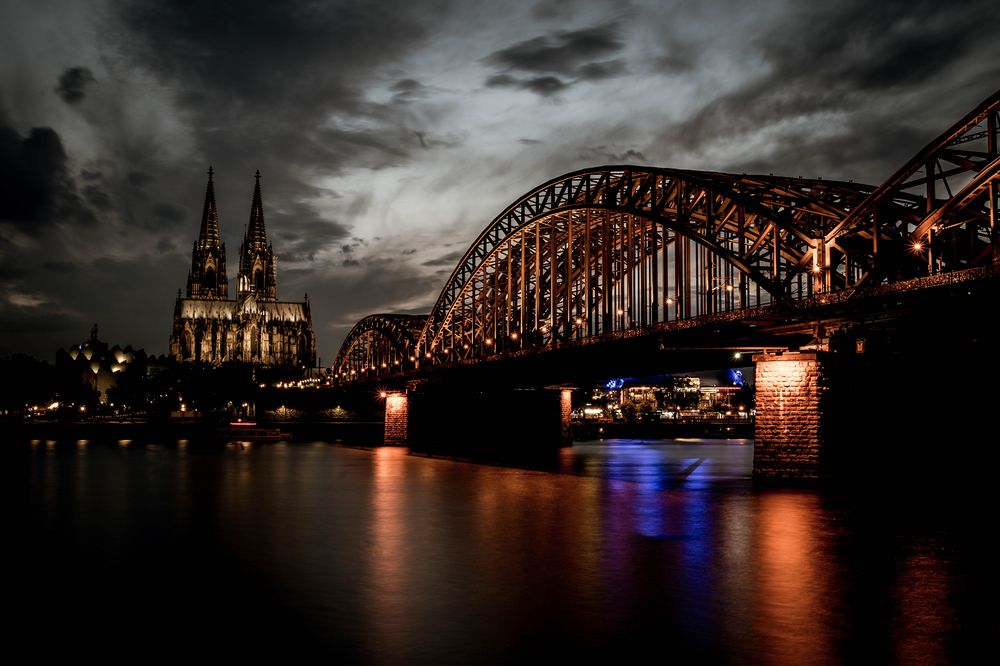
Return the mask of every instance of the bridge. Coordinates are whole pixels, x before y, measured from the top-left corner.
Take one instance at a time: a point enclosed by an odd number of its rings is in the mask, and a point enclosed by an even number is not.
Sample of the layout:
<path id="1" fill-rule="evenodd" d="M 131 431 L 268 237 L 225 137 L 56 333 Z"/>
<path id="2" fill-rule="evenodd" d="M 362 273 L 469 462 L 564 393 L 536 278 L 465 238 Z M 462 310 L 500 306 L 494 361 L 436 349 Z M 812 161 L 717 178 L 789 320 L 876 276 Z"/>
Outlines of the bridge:
<path id="1" fill-rule="evenodd" d="M 755 474 L 762 476 L 815 476 L 822 471 L 834 422 L 831 396 L 844 377 L 884 379 L 888 365 L 872 370 L 873 354 L 890 358 L 902 330 L 932 335 L 951 346 L 981 348 L 982 304 L 994 304 L 1000 259 L 998 236 L 1000 90 L 937 137 L 879 186 L 837 181 L 619 165 L 580 170 L 542 184 L 513 202 L 490 222 L 462 256 L 428 315 L 375 314 L 358 321 L 345 340 L 331 370 L 338 385 L 364 390 L 376 386 L 388 395 L 386 441 L 435 439 L 443 428 L 436 417 L 447 403 L 464 416 L 453 429 L 456 438 L 476 431 L 479 417 L 489 413 L 490 398 L 469 396 L 503 386 L 532 430 L 555 414 L 559 425 L 540 429 L 556 440 L 567 437 L 568 385 L 616 374 L 726 366 L 734 350 L 756 351 L 757 399 Z M 867 358 L 864 370 L 851 355 Z"/>

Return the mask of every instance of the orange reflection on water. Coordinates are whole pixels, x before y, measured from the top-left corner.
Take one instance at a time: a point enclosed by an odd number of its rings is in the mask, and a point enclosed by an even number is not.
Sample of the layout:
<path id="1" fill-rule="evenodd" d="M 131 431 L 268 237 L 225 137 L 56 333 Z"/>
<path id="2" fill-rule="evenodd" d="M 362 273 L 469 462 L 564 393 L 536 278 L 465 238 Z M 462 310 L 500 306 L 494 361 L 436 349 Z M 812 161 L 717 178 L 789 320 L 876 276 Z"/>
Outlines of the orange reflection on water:
<path id="1" fill-rule="evenodd" d="M 390 447 L 381 447 L 373 450 L 373 482 L 371 534 L 372 544 L 370 563 L 371 571 L 372 599 L 375 605 L 374 614 L 381 622 L 402 625 L 406 620 L 406 608 L 403 591 L 407 582 L 404 577 L 405 519 L 405 449 Z"/>
<path id="2" fill-rule="evenodd" d="M 764 641 L 762 652 L 772 663 L 803 664 L 820 663 L 828 659 L 832 648 L 828 622 L 828 611 L 831 601 L 828 597 L 827 572 L 822 571 L 817 533 L 821 528 L 819 510 L 812 498 L 794 493 L 775 493 L 762 496 L 761 500 L 756 558 L 759 577 L 757 631 Z"/>

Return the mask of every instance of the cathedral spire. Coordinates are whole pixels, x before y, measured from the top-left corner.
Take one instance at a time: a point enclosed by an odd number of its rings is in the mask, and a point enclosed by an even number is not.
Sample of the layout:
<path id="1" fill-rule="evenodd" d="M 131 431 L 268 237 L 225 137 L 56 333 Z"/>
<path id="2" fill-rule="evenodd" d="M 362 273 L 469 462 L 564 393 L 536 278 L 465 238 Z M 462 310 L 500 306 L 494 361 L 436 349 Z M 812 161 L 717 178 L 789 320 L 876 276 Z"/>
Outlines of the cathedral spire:
<path id="1" fill-rule="evenodd" d="M 225 245 L 221 241 L 219 218 L 216 205 L 213 179 L 214 169 L 209 166 L 205 199 L 198 240 L 194 244 L 192 256 L 192 267 L 188 277 L 187 294 L 188 298 L 226 298 L 228 290 L 225 262 Z"/>
<path id="2" fill-rule="evenodd" d="M 199 245 L 203 248 L 207 246 L 214 246 L 220 243 L 219 221 L 215 199 L 213 179 L 214 169 L 210 166 L 208 172 L 208 180 L 199 236 Z"/>
<path id="3" fill-rule="evenodd" d="M 267 245 L 266 231 L 264 221 L 260 183 L 260 172 L 258 169 L 255 175 L 255 185 L 249 223 L 246 238 L 246 242 L 250 245 L 256 247 L 263 247 Z"/>
<path id="4" fill-rule="evenodd" d="M 238 290 L 241 296 L 253 294 L 257 299 L 276 300 L 276 280 L 275 261 L 272 250 L 267 241 L 263 212 L 259 170 L 255 173 L 255 186 L 249 222 L 240 249 L 240 265 L 238 279 Z"/>

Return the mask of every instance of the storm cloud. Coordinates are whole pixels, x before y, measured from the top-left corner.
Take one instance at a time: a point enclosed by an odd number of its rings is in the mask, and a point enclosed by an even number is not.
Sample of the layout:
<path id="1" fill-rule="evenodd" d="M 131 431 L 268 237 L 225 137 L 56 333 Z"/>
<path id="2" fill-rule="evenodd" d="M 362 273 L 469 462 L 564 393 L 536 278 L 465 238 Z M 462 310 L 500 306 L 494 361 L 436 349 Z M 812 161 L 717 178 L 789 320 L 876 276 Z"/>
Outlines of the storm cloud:
<path id="1" fill-rule="evenodd" d="M 84 335 L 96 321 L 109 341 L 165 353 L 175 295 L 186 279 L 211 165 L 230 280 L 250 209 L 255 170 L 260 169 L 267 229 L 278 260 L 278 297 L 296 299 L 309 292 L 320 356 L 330 361 L 353 322 L 370 312 L 427 312 L 454 266 L 488 222 L 519 196 L 560 173 L 601 164 L 622 163 L 880 181 L 998 86 L 1000 45 L 984 27 L 997 19 L 996 3 L 979 0 L 957 3 L 848 0 L 820 5 L 782 0 L 666 3 L 649 0 L 545 0 L 527 3 L 465 3 L 454 0 L 295 1 L 57 0 L 51 3 L 4 3 L 0 8 L 0 195 L 0 355 L 21 350 L 45 358 Z"/>
<path id="2" fill-rule="evenodd" d="M 88 85 L 94 83 L 95 79 L 90 69 L 85 67 L 74 67 L 66 70 L 60 75 L 56 91 L 59 96 L 67 103 L 74 104 L 82 100 L 85 95 L 85 90 Z"/>

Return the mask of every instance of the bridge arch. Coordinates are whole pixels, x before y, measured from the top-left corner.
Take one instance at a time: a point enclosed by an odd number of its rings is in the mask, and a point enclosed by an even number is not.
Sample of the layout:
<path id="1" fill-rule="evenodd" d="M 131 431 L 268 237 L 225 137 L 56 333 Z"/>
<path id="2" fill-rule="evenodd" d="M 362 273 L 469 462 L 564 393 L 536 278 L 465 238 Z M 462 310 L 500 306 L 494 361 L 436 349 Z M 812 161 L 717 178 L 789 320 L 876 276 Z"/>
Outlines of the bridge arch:
<path id="1" fill-rule="evenodd" d="M 438 298 L 417 343 L 418 361 L 455 360 L 485 356 L 563 340 L 625 331 L 651 324 L 800 298 L 829 290 L 847 279 L 848 262 L 831 267 L 822 246 L 826 232 L 875 188 L 847 183 L 627 166 L 606 166 L 567 174 L 541 185 L 514 202 L 491 222 L 463 256 Z"/>
<path id="2" fill-rule="evenodd" d="M 375 314 L 361 319 L 350 331 L 341 346 L 332 368 L 333 375 L 341 381 L 395 374 L 415 366 L 415 341 L 424 326 L 427 315 Z"/>
<path id="3" fill-rule="evenodd" d="M 884 282 L 975 267 L 998 259 L 996 238 L 999 220 L 997 215 L 1000 193 L 1000 91 L 996 91 L 927 145 L 854 208 L 841 222 L 830 229 L 825 240 L 829 247 L 852 248 L 865 255 L 868 268 L 853 284 L 862 291 Z"/>

